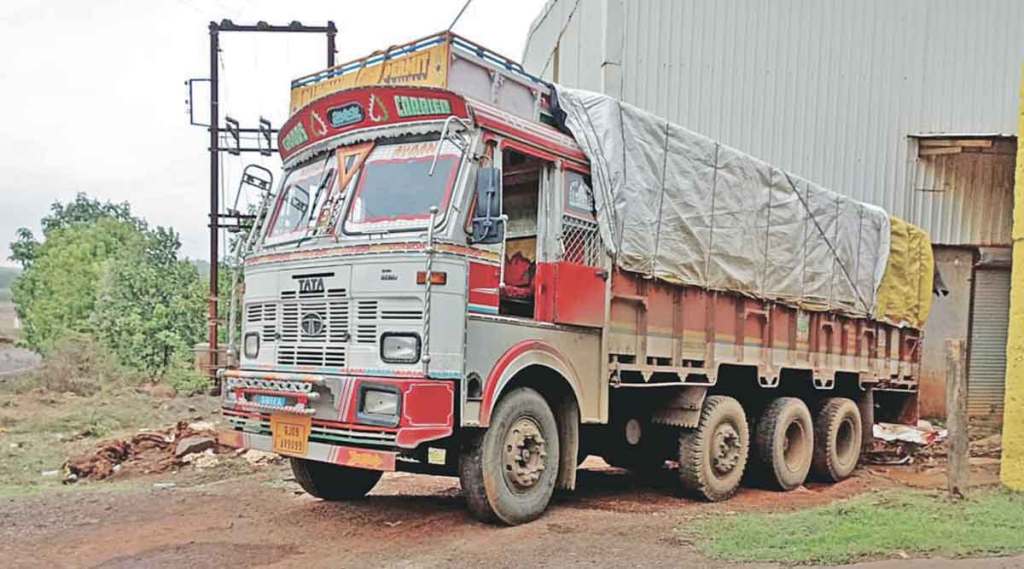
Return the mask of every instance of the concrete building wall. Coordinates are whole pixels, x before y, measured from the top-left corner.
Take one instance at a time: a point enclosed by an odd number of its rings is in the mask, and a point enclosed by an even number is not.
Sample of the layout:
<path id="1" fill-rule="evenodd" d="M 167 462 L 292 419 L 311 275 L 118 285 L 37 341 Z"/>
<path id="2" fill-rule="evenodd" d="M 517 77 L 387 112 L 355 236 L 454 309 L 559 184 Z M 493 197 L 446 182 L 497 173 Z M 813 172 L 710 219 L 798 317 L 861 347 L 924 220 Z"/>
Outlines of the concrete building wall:
<path id="1" fill-rule="evenodd" d="M 947 296 L 934 298 L 930 317 L 925 326 L 922 360 L 922 375 L 920 383 L 920 414 L 925 417 L 945 417 L 945 398 L 946 368 L 945 340 L 950 339 L 967 339 L 969 330 L 972 289 L 971 285 L 975 253 L 971 248 L 935 247 L 935 262 L 949 291 Z"/>
<path id="2" fill-rule="evenodd" d="M 983 194 L 956 187 L 937 192 L 929 181 L 950 170 L 939 160 L 918 160 L 915 135 L 932 133 L 1015 134 L 1016 95 L 1024 53 L 1024 2 L 1017 0 L 787 0 L 551 0 L 532 26 L 523 57 L 525 69 L 565 85 L 605 92 L 845 194 L 879 206 L 928 230 L 936 243 L 950 245 L 1009 245 L 1010 185 L 998 184 L 998 190 Z"/>

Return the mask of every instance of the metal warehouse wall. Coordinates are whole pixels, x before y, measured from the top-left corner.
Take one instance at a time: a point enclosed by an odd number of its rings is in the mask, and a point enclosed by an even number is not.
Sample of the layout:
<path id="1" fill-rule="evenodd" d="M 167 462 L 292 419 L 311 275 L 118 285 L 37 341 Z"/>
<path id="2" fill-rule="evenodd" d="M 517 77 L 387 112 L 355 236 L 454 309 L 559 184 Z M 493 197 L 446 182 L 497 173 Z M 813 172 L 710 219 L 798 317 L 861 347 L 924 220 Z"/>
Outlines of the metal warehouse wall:
<path id="1" fill-rule="evenodd" d="M 526 69 L 565 85 L 606 92 L 851 196 L 878 205 L 927 229 L 937 244 L 1009 244 L 1011 182 L 985 171 L 1003 171 L 1001 162 L 971 163 L 976 183 L 955 187 L 966 171 L 937 158 L 918 159 L 916 142 L 907 135 L 927 133 L 1014 134 L 1016 125 L 1016 96 L 1024 54 L 1024 0 L 640 0 L 551 0 L 535 21 L 523 57 Z"/>

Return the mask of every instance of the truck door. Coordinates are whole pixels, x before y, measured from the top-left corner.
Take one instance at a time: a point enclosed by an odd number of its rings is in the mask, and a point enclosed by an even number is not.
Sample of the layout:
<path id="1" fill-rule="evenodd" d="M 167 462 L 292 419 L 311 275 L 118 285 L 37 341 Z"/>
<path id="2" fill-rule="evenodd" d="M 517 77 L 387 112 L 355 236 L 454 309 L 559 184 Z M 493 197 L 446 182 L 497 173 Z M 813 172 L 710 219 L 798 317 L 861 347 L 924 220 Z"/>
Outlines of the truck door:
<path id="1" fill-rule="evenodd" d="M 534 317 L 536 297 L 536 276 L 539 244 L 538 221 L 540 213 L 542 179 L 546 165 L 544 160 L 510 149 L 504 149 L 502 155 L 503 213 L 508 216 L 503 263 L 503 282 L 500 292 L 499 313 L 530 318 Z"/>
<path id="2" fill-rule="evenodd" d="M 537 280 L 538 299 L 536 312 L 538 320 L 591 327 L 603 327 L 606 289 L 605 257 L 595 213 L 593 194 L 587 175 L 572 169 L 560 168 L 553 172 L 549 204 L 545 209 L 548 213 L 544 218 L 549 221 L 543 234 L 547 236 L 538 269 Z"/>

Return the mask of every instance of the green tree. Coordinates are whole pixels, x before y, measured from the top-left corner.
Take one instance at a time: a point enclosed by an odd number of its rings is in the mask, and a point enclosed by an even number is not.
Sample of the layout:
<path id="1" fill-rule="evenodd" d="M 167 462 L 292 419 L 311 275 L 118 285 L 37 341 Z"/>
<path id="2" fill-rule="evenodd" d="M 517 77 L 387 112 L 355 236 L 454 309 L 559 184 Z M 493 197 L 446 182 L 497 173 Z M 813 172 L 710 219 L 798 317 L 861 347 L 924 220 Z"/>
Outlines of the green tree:
<path id="1" fill-rule="evenodd" d="M 133 216 L 127 204 L 102 203 L 81 194 L 67 206 L 56 202 L 42 222 L 45 240 L 39 243 L 26 230 L 11 247 L 25 268 L 12 287 L 14 301 L 23 325 L 25 343 L 44 352 L 67 334 L 87 334 L 93 336 L 109 349 L 124 366 L 152 375 L 162 375 L 172 368 L 179 372 L 191 359 L 191 346 L 202 338 L 205 327 L 205 288 L 194 265 L 178 258 L 180 240 L 173 230 L 161 227 L 150 229 L 145 221 Z"/>
<path id="2" fill-rule="evenodd" d="M 122 364 L 134 369 L 151 373 L 160 373 L 179 361 L 187 361 L 194 343 L 202 338 L 205 330 L 205 289 L 194 266 L 190 262 L 171 259 L 156 263 L 151 259 L 119 258 L 108 265 L 99 287 L 97 301 L 91 320 L 98 336 L 118 357 Z"/>
<path id="3" fill-rule="evenodd" d="M 44 239 L 48 239 L 53 233 L 72 226 L 92 224 L 100 219 L 113 219 L 133 226 L 140 231 L 145 231 L 148 227 L 145 221 L 132 215 L 128 202 L 117 203 L 104 202 L 91 198 L 83 193 L 78 193 L 74 200 L 65 204 L 58 201 L 50 205 L 50 213 L 40 220 Z M 21 264 L 23 268 L 28 268 L 39 254 L 40 243 L 29 228 L 22 227 L 17 230 L 16 239 L 10 246 L 12 253 L 9 258 Z"/>
<path id="4" fill-rule="evenodd" d="M 92 223 L 64 227 L 52 230 L 46 240 L 37 246 L 34 258 L 12 286 L 13 299 L 23 327 L 23 341 L 30 347 L 43 351 L 65 332 L 88 333 L 92 331 L 92 315 L 95 308 L 99 284 L 109 265 L 116 257 L 139 258 L 144 246 L 145 236 L 131 225 L 109 218 L 102 218 Z"/>

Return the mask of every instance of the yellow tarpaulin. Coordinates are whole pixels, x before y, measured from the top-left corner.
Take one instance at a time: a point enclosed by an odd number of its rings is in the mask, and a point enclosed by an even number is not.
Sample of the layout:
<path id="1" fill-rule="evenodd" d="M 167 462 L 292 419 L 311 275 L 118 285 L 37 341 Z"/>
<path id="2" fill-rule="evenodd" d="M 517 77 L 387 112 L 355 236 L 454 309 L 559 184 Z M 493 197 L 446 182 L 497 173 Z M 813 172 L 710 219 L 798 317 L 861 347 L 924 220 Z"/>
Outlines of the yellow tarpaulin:
<path id="1" fill-rule="evenodd" d="M 900 219 L 892 217 L 890 253 L 882 280 L 878 290 L 875 314 L 877 319 L 897 325 L 918 328 L 923 327 L 931 307 L 934 272 L 934 260 L 930 240 L 925 231 Z"/>

